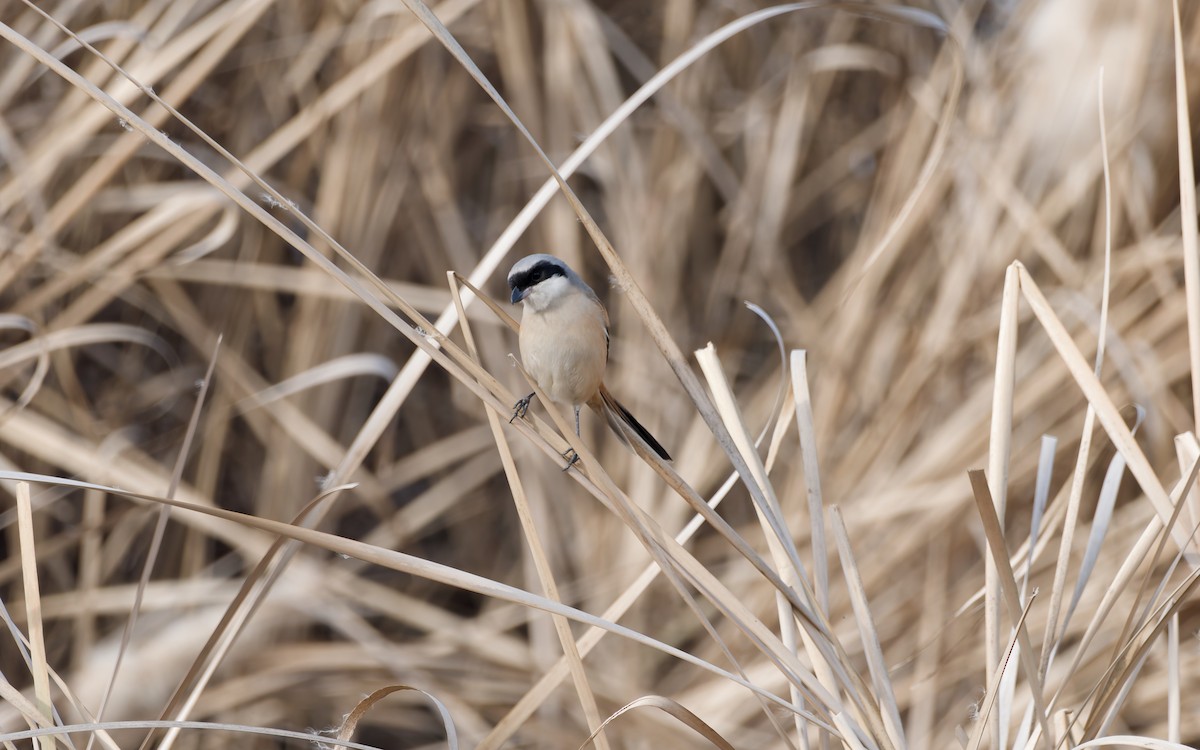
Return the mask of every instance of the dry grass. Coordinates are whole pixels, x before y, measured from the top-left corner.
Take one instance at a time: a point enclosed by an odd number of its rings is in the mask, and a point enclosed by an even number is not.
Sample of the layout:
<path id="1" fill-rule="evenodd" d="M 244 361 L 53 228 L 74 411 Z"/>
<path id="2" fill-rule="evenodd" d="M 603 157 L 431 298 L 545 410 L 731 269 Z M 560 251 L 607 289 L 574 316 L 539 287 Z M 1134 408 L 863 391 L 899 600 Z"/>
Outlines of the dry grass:
<path id="1" fill-rule="evenodd" d="M 325 742 L 400 746 L 532 747 L 658 748 L 715 747 L 1002 748 L 1200 744 L 1198 600 L 1200 293 L 1192 148 L 1200 95 L 1200 15 L 1195 7 L 1085 0 L 927 4 L 917 11 L 841 2 L 757 12 L 751 3 L 524 2 L 270 3 L 254 0 L 37 4 L 0 0 L 0 54 L 0 481 L 5 487 L 0 594 L 9 628 L 0 651 L 0 743 L 28 748 L 30 729 L 85 725 L 39 747 L 304 747 L 312 731 L 332 727 Z M 603 292 L 615 326 L 609 386 L 675 455 L 673 466 L 627 451 L 593 419 L 579 441 L 556 411 L 507 424 L 514 393 L 526 393 L 505 311 L 460 292 L 463 280 L 500 299 L 508 265 L 536 250 L 564 256 Z M 754 301 L 778 324 L 782 344 L 742 302 Z M 559 472 L 567 442 L 583 457 L 579 470 Z"/>

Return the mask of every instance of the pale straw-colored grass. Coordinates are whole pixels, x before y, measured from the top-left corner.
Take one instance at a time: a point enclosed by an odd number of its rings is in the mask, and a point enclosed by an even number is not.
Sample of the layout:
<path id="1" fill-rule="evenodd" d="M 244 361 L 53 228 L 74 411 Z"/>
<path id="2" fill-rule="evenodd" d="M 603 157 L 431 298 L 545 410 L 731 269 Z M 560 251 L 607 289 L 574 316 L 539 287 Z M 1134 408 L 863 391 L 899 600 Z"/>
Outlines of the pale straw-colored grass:
<path id="1" fill-rule="evenodd" d="M 128 0 L 102 4 L 0 2 L 0 484 L 7 496 L 0 566 L 0 742 L 6 747 L 299 747 L 316 738 L 336 747 L 1176 748 L 1200 744 L 1199 489 L 1200 277 L 1192 134 L 1200 15 L 1186 4 L 1129 7 L 1118 0 L 899 6 L 836 0 L 759 7 L 701 2 L 272 3 L 260 0 L 161 3 Z M 500 276 L 520 255 L 541 250 L 564 256 L 603 296 L 615 324 L 608 385 L 675 456 L 666 464 L 630 433 L 630 452 L 592 418 L 582 435 L 540 396 L 527 417 L 509 421 L 516 395 L 538 390 L 514 357 L 516 325 Z"/>

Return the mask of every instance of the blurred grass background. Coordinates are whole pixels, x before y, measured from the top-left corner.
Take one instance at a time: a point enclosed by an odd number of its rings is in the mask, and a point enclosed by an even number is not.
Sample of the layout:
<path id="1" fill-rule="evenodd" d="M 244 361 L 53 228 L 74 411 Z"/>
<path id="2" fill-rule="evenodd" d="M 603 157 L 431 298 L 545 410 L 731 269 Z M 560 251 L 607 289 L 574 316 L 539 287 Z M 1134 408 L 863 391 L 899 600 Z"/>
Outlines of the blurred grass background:
<path id="1" fill-rule="evenodd" d="M 783 378 L 772 333 L 742 305 L 752 300 L 777 320 L 787 346 L 807 349 L 824 500 L 843 511 L 911 747 L 948 747 L 969 732 L 987 687 L 980 606 L 961 608 L 983 585 L 984 539 L 964 471 L 986 465 L 1003 272 L 1014 259 L 1026 264 L 1088 358 L 1096 350 L 1106 233 L 1097 82 L 1101 67 L 1112 186 L 1112 292 L 1104 384 L 1115 404 L 1146 409 L 1138 440 L 1161 477 L 1180 477 L 1175 436 L 1195 430 L 1188 354 L 1171 4 L 1108 0 L 918 2 L 947 21 L 962 50 L 933 31 L 823 8 L 788 14 L 746 30 L 702 58 L 620 126 L 570 181 L 686 353 L 713 342 L 754 432 L 766 421 Z M 287 522 L 320 490 L 416 347 L 246 211 L 10 41 L 0 44 L 0 334 L 11 356 L 1 374 L 0 468 L 78 478 L 165 495 L 218 333 L 224 336 L 178 497 Z M 399 2 L 115 1 L 41 6 L 237 156 L 431 320 L 451 302 L 445 272 L 469 273 L 546 178 L 545 167 L 480 88 Z M 466 746 L 479 744 L 562 652 L 546 615 L 303 547 L 198 700 L 193 718 L 297 729 L 334 725 L 365 694 L 389 682 L 417 686 L 446 702 Z M 450 0 L 431 6 L 558 163 L 638 86 L 707 33 L 762 6 L 747 1 Z M 540 592 L 480 400 L 437 365 L 420 375 L 321 528 Z M 92 710 L 100 703 L 151 543 L 156 512 L 113 496 L 41 488 L 33 494 L 47 658 Z M 105 719 L 155 719 L 269 538 L 185 513 L 173 513 Z M 529 252 L 551 252 L 569 261 L 607 301 L 615 333 L 608 385 L 675 456 L 676 469 L 704 496 L 729 474 L 729 463 L 620 292 L 566 200 L 553 197 L 484 288 L 501 300 L 508 265 Z M 649 559 L 621 522 L 516 438 L 518 465 L 565 602 L 598 614 L 631 583 Z M 1069 483 L 1087 403 L 1026 308 L 1021 313 L 1007 526 L 1014 551 L 1028 534 L 1040 437 L 1059 438 L 1051 496 Z M 741 748 L 779 741 L 748 692 L 653 651 L 610 637 L 584 660 L 603 717 L 643 694 L 678 699 Z M 248 184 L 216 151 L 28 5 L 0 2 L 0 21 L 159 127 L 171 140 L 242 187 Z M 670 588 L 657 582 L 620 622 L 718 664 L 725 658 Z M 593 419 L 584 430 L 611 476 L 673 533 L 689 510 Z M 1108 730 L 1168 737 L 1166 647 L 1151 651 Z M 590 731 L 567 680 L 517 726 L 509 747 L 577 747 Z M 372 714 L 360 741 L 396 747 L 440 746 L 442 724 L 419 696 L 397 698 Z M 1093 609 L 1154 510 L 1127 480 L 1081 610 Z M 694 554 L 769 623 L 775 592 L 715 534 L 701 529 Z M 1180 608 L 1181 742 L 1200 743 L 1200 610 L 1192 600 Z M 789 431 L 771 476 L 805 560 L 812 556 L 799 440 Z M 1081 704 L 1112 661 L 1124 619 L 1113 617 L 1076 670 L 1049 673 L 1066 709 Z M 484 366 L 516 393 L 525 389 L 506 357 L 517 338 L 480 304 L 470 314 Z M 619 748 L 683 746 L 699 741 L 652 713 L 632 712 L 607 733 Z M 0 596 L 19 625 L 24 600 L 15 509 L 4 506 Z M 1181 22 L 1191 112 L 1200 111 L 1200 12 L 1184 2 Z M 1076 568 L 1112 444 L 1097 436 L 1072 558 Z M 965 79 L 936 171 L 915 191 L 958 65 Z M 746 490 L 736 487 L 721 513 L 760 547 Z M 850 643 L 858 632 L 845 588 L 833 587 L 829 617 Z M 0 668 L 18 690 L 33 685 L 20 650 L 5 639 Z M 275 746 L 272 741 L 183 733 L 179 747 Z M 753 681 L 785 691 L 782 676 L 734 641 Z M 269 196 L 262 204 L 331 258 L 335 252 Z M 1031 587 L 1051 586 L 1055 549 L 1034 561 Z M 1070 622 L 1058 664 L 1067 663 L 1087 621 Z M 0 730 L 25 728 L 13 704 L 0 705 Z M 911 213 L 883 246 L 890 224 L 911 199 Z M 1032 633 L 1046 629 L 1041 602 L 1029 614 Z"/>

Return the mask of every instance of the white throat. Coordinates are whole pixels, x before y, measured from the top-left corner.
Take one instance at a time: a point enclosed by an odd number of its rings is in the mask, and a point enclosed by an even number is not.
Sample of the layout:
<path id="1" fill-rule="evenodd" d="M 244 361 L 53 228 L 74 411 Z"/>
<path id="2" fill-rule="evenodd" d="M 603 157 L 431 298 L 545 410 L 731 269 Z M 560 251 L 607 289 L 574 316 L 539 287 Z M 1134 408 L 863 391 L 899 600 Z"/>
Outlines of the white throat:
<path id="1" fill-rule="evenodd" d="M 541 312 L 555 304 L 574 291 L 569 280 L 563 276 L 553 276 L 540 282 L 531 288 L 528 294 L 523 301 L 526 308 L 533 312 Z"/>

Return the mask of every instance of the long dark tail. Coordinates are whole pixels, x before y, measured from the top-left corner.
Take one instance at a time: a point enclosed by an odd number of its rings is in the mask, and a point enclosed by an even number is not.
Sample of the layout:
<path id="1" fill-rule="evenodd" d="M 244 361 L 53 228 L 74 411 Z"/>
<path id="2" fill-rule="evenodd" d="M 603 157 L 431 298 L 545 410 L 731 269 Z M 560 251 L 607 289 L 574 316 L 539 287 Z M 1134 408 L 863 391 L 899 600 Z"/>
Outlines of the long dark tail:
<path id="1" fill-rule="evenodd" d="M 611 428 L 623 442 L 628 442 L 619 422 L 623 422 L 627 426 L 645 442 L 649 448 L 665 461 L 672 461 L 671 457 L 651 433 L 636 420 L 632 414 L 610 394 L 602 384 L 599 393 L 601 405 L 592 404 L 594 408 L 600 409 L 604 414 Z"/>

